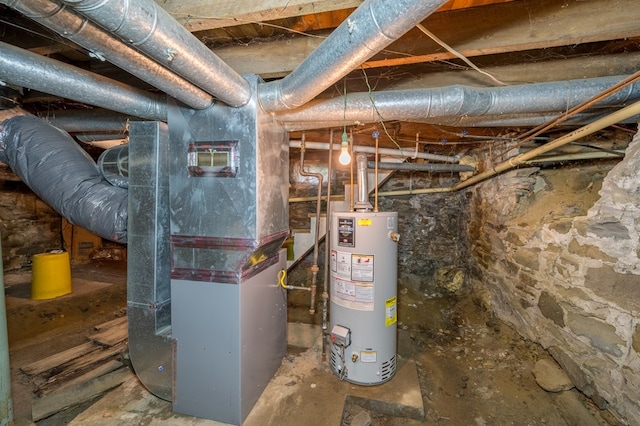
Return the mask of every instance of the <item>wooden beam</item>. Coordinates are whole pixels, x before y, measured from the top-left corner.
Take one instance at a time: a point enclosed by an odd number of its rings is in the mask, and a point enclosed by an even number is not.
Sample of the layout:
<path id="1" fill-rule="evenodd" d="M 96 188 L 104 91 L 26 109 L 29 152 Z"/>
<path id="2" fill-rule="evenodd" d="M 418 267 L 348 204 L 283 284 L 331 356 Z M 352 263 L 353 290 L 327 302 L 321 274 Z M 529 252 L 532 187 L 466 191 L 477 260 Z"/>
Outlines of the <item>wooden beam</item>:
<path id="1" fill-rule="evenodd" d="M 192 32 L 239 25 L 248 23 L 269 21 L 279 19 L 319 14 L 326 12 L 357 8 L 364 0 L 273 0 L 257 2 L 230 0 L 223 1 L 209 0 L 191 0 L 187 1 L 177 0 L 156 0 L 165 10 Z M 438 10 L 443 11 L 482 6 L 490 4 L 509 2 L 514 0 L 450 0 Z"/>
<path id="2" fill-rule="evenodd" d="M 469 57 L 609 40 L 640 36 L 640 28 L 634 14 L 627 12 L 636 8 L 636 0 L 567 0 L 561 3 L 554 0 L 523 0 L 481 7 L 434 14 L 423 23 L 428 29 L 464 55 Z M 258 74 L 264 77 L 280 77 L 290 72 L 322 42 L 321 38 L 297 37 L 268 43 L 258 43 L 213 50 L 238 72 Z M 368 68 L 394 66 L 450 59 L 454 56 L 416 30 L 387 48 L 387 52 L 398 51 L 408 53 L 401 57 L 392 53 L 384 53 L 363 65 Z"/>
<path id="3" fill-rule="evenodd" d="M 224 0 L 192 0 L 188 1 L 178 0 L 156 0 L 160 5 L 179 22 L 192 32 L 256 22 L 261 22 L 297 16 L 358 7 L 364 0 L 268 0 L 256 2 L 250 1 Z"/>
<path id="4" fill-rule="evenodd" d="M 552 0 L 527 0 L 433 15 L 423 23 L 427 29 L 463 55 L 469 57 L 565 46 L 640 36 L 640 27 L 635 16 L 627 11 L 633 10 L 634 0 L 567 0 L 563 2 Z M 387 50 L 411 53 L 402 57 L 391 54 L 383 54 L 364 64 L 365 68 L 384 67 L 447 60 L 456 57 L 426 36 L 413 29 L 413 33 L 391 45 Z"/>

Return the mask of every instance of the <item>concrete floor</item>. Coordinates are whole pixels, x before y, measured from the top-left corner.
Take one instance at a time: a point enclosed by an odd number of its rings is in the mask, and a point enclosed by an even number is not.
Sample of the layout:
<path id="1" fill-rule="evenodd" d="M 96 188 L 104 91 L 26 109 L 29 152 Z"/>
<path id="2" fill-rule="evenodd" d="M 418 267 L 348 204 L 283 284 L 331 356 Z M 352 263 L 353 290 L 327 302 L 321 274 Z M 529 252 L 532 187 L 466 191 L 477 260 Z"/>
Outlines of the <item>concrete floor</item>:
<path id="1" fill-rule="evenodd" d="M 508 327 L 492 318 L 470 300 L 431 299 L 403 288 L 399 293 L 398 354 L 398 372 L 387 384 L 368 387 L 358 386 L 340 380 L 323 360 L 319 326 L 298 322 L 288 324 L 289 352 L 244 423 L 248 426 L 281 425 L 415 425 L 426 424 L 449 425 L 615 425 L 615 419 L 598 409 L 574 389 L 555 394 L 546 392 L 537 386 L 531 371 L 536 360 L 550 358 L 548 354 L 536 345 L 522 340 Z M 28 299 L 30 270 L 5 273 L 15 419 L 17 425 L 31 425 L 30 413 L 33 385 L 19 370 L 20 366 L 84 342 L 94 326 L 124 313 L 126 304 L 126 264 L 102 262 L 73 267 L 74 293 L 49 301 L 32 301 Z M 38 426 L 77 425 L 214 425 L 218 422 L 172 413 L 170 402 L 151 396 L 132 373 L 125 383 L 96 400 L 37 422 Z M 302 296 L 290 294 L 290 310 L 295 309 L 297 298 Z M 290 312 L 289 319 L 300 317 L 300 313 Z M 301 310 L 309 307 L 301 301 Z"/>
<path id="2" fill-rule="evenodd" d="M 424 408 L 415 363 L 405 360 L 393 380 L 382 385 L 373 387 L 356 386 L 342 381 L 328 370 L 327 363 L 322 361 L 320 334 L 319 328 L 306 325 L 294 325 L 295 333 L 315 337 L 313 346 L 304 350 L 299 347 L 291 350 L 299 353 L 286 357 L 281 367 L 269 384 L 243 424 L 249 426 L 303 424 L 312 425 L 316 424 L 341 425 L 345 402 L 360 399 L 366 401 L 374 399 L 379 405 L 379 409 L 388 414 L 415 419 L 419 425 L 424 417 Z M 149 394 L 132 374 L 132 378 L 115 391 L 111 392 L 68 424 L 78 426 L 92 424 L 109 426 L 140 425 L 215 425 L 223 423 L 173 413 L 169 402 L 160 400 Z"/>

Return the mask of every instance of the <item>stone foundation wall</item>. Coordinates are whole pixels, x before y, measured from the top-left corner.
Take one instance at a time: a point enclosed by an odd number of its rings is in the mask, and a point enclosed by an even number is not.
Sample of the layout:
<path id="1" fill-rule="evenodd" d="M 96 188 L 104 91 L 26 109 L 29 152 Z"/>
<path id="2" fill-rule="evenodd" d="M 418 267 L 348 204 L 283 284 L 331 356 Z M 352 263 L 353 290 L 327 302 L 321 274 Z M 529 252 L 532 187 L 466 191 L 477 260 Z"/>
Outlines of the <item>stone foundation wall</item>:
<path id="1" fill-rule="evenodd" d="M 31 255 L 62 248 L 61 218 L 54 210 L 41 200 L 22 183 L 13 181 L 0 182 L 0 231 L 2 239 L 2 257 L 4 270 L 17 269 L 31 265 Z"/>
<path id="2" fill-rule="evenodd" d="M 507 173 L 471 189 L 471 219 L 469 231 L 473 261 L 473 285 L 492 311 L 515 328 L 522 335 L 546 348 L 570 376 L 574 384 L 601 408 L 607 407 L 629 425 L 640 423 L 640 139 L 637 135 L 623 161 L 614 166 L 603 164 L 554 170 L 522 169 Z"/>
<path id="3" fill-rule="evenodd" d="M 462 294 L 468 288 L 469 256 L 469 247 L 467 238 L 468 204 L 465 193 L 441 193 L 386 197 L 381 197 L 379 201 L 379 211 L 398 211 L 398 229 L 401 236 L 398 246 L 398 278 L 400 287 L 408 287 L 429 297 L 437 297 L 455 294 Z M 380 191 L 392 191 L 398 189 L 406 189 L 410 187 L 445 186 L 451 184 L 446 181 L 434 181 L 425 173 L 397 173 L 382 187 Z M 423 174 L 424 178 L 416 178 Z"/>
<path id="4" fill-rule="evenodd" d="M 419 195 L 384 197 L 379 197 L 379 211 L 398 211 L 398 226 L 401 237 L 398 246 L 398 277 L 399 291 L 406 287 L 429 297 L 460 295 L 470 289 L 468 277 L 470 267 L 469 258 L 469 247 L 467 235 L 468 218 L 468 194 L 460 193 L 425 194 Z M 436 175 L 431 176 L 427 173 L 404 173 L 397 172 L 379 190 L 389 191 L 432 186 L 451 186 L 450 176 Z M 290 204 L 290 223 L 292 228 L 309 226 L 309 212 L 315 212 L 315 202 Z M 289 272 L 289 279 L 292 284 L 309 286 L 311 278 L 309 268 L 313 262 L 311 253 Z M 310 186 L 292 182 L 292 193 L 308 195 L 317 190 Z M 320 245 L 319 263 L 321 272 L 324 267 L 324 241 Z M 344 190 L 339 181 L 332 190 L 332 194 L 341 194 Z"/>

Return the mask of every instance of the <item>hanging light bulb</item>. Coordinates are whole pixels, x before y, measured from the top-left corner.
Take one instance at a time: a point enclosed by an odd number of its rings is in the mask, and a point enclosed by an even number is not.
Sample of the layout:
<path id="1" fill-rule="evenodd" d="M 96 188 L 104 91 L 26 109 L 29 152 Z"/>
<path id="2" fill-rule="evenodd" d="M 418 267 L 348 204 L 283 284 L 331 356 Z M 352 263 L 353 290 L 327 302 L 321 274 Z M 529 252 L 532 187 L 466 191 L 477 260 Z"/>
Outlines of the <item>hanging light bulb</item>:
<path id="1" fill-rule="evenodd" d="M 339 158 L 339 160 L 340 164 L 344 165 L 348 165 L 351 161 L 351 155 L 349 154 L 348 147 L 348 143 L 347 136 L 346 132 L 342 134 L 341 152 Z"/>

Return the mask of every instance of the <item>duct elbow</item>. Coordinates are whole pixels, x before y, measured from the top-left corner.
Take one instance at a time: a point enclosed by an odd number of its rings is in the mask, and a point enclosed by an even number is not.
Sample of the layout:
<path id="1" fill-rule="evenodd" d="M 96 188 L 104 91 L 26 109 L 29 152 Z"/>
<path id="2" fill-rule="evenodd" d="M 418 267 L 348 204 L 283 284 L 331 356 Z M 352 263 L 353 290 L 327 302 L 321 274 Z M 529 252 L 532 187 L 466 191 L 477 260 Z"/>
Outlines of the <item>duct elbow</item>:
<path id="1" fill-rule="evenodd" d="M 287 103 L 284 98 L 282 92 L 282 80 L 265 83 L 258 84 L 258 101 L 263 110 L 267 112 L 274 112 L 286 110 L 294 108 L 299 105 L 292 105 L 291 102 Z"/>

